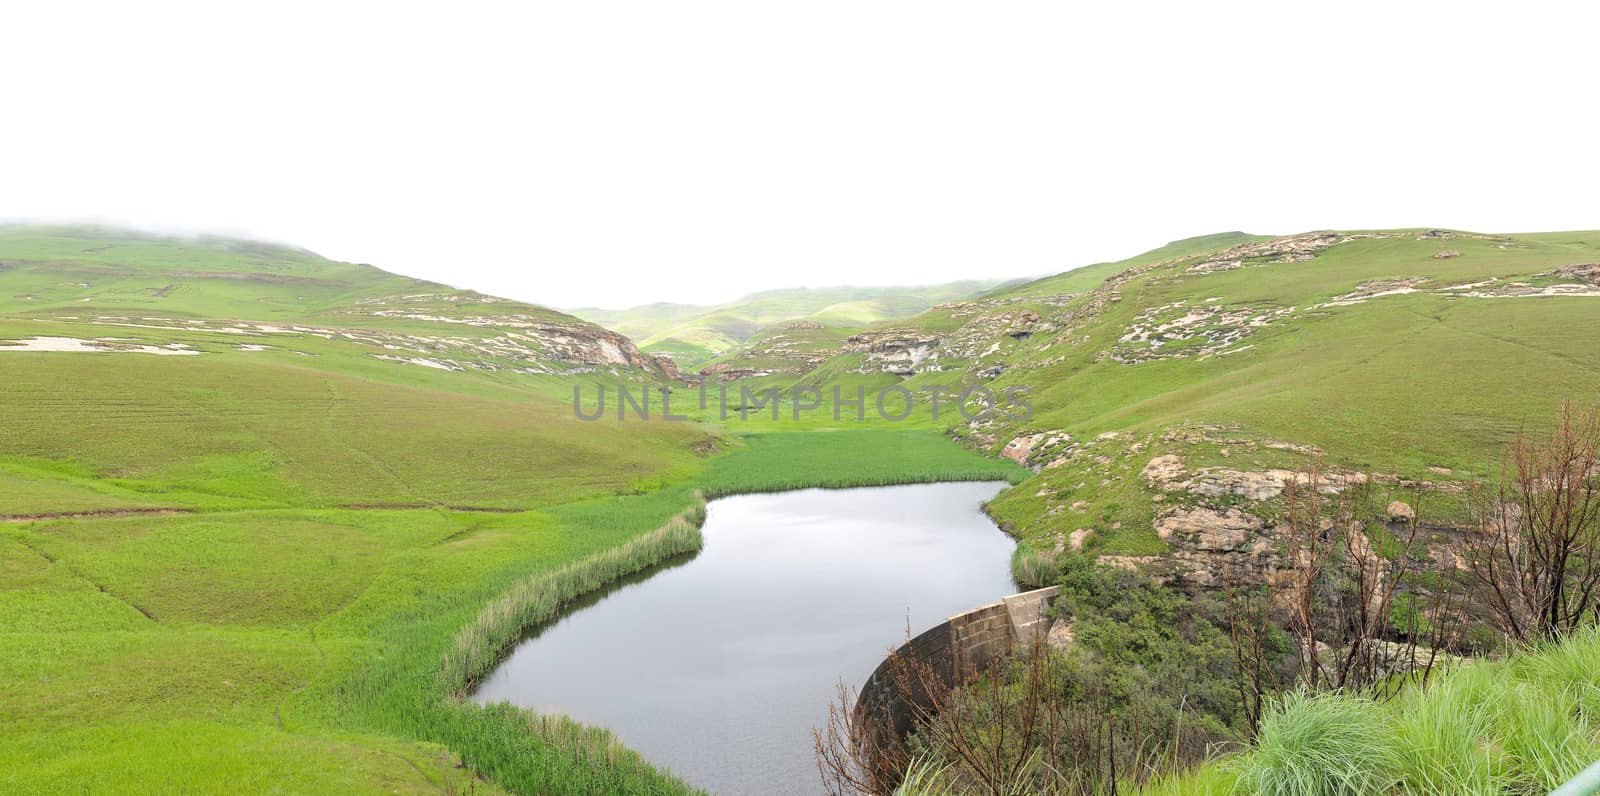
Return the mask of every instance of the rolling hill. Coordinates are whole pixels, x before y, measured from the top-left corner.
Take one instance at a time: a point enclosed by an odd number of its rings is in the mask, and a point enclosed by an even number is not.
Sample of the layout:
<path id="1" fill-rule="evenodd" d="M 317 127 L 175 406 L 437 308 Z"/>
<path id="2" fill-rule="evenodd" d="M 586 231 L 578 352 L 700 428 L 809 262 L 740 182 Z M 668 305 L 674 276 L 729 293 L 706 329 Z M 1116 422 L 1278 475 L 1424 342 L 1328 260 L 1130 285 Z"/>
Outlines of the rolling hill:
<path id="1" fill-rule="evenodd" d="M 1233 232 L 1176 242 L 1135 257 L 984 291 L 978 283 L 914 290 L 773 291 L 720 309 L 658 304 L 609 319 L 662 352 L 702 331 L 714 345 L 677 350 L 732 392 L 801 386 L 909 390 L 920 402 L 906 421 L 834 419 L 826 405 L 802 419 L 692 412 L 700 422 L 580 422 L 569 405 L 575 386 L 677 387 L 675 367 L 592 320 L 266 244 L 224 239 L 180 239 L 85 227 L 0 227 L 0 682 L 0 790 L 11 792 L 684 792 L 688 787 L 638 760 L 599 730 L 554 729 L 518 710 L 474 707 L 449 698 L 439 665 L 457 632 L 529 575 L 570 570 L 684 516 L 704 493 L 977 477 L 1020 480 L 987 508 L 1037 554 L 1083 554 L 1205 586 L 1225 564 L 1272 571 L 1277 501 L 1296 470 L 1320 459 L 1338 484 L 1373 483 L 1449 530 L 1467 480 L 1492 473 L 1500 447 L 1522 427 L 1548 422 L 1565 398 L 1600 398 L 1600 232 L 1492 234 L 1430 229 L 1324 231 L 1274 237 Z M 932 388 L 1024 389 L 1033 411 L 1025 417 L 927 412 Z"/>
<path id="2" fill-rule="evenodd" d="M 1124 261 L 1095 265 L 938 306 L 906 319 L 826 332 L 785 370 L 723 372 L 732 389 L 762 390 L 794 384 L 908 389 L 921 399 L 923 411 L 906 422 L 924 422 L 932 387 L 1026 388 L 1033 412 L 1025 421 L 1000 416 L 969 421 L 948 409 L 939 425 L 978 450 L 1024 463 L 1036 471 L 1033 481 L 998 498 L 990 508 L 1014 532 L 1045 550 L 1078 549 L 1153 562 L 1193 541 L 1171 535 L 1169 494 L 1144 470 L 1157 456 L 1170 454 L 1180 461 L 1168 482 L 1189 484 L 1182 497 L 1208 507 L 1201 526 L 1213 527 L 1247 482 L 1315 456 L 1334 466 L 1371 475 L 1395 491 L 1435 486 L 1437 512 L 1459 511 L 1461 480 L 1493 472 L 1501 447 L 1524 425 L 1550 422 L 1565 399 L 1596 400 L 1600 386 L 1600 232 L 1489 234 L 1447 230 L 1318 231 L 1279 237 L 1227 233 L 1177 242 Z"/>
<path id="3" fill-rule="evenodd" d="M 756 293 L 725 304 L 710 306 L 658 303 L 622 310 L 576 309 L 573 314 L 639 339 L 644 350 L 673 357 L 684 370 L 695 370 L 709 363 L 737 358 L 739 351 L 796 323 L 805 328 L 848 328 L 915 315 L 940 302 L 972 297 L 1005 283 L 999 280 L 969 280 L 933 286 L 907 287 L 841 287 L 781 289 Z"/>
<path id="4" fill-rule="evenodd" d="M 0 793 L 189 793 L 688 792 L 691 788 L 625 750 L 603 730 L 550 721 L 513 708 L 464 702 L 442 672 L 458 635 L 526 580 L 609 562 L 607 572 L 626 574 L 656 559 L 614 557 L 695 510 L 699 490 L 717 494 L 818 484 L 845 485 L 953 478 L 1018 477 L 1018 467 L 976 456 L 930 433 L 857 431 L 805 446 L 790 437 L 749 443 L 707 424 L 574 417 L 573 388 L 628 387 L 637 395 L 672 382 L 672 364 L 642 353 L 624 336 L 563 313 L 324 258 L 292 247 L 218 238 L 187 239 L 87 227 L 0 227 L 0 654 Z M 490 662 L 523 630 L 514 623 L 476 641 Z"/>

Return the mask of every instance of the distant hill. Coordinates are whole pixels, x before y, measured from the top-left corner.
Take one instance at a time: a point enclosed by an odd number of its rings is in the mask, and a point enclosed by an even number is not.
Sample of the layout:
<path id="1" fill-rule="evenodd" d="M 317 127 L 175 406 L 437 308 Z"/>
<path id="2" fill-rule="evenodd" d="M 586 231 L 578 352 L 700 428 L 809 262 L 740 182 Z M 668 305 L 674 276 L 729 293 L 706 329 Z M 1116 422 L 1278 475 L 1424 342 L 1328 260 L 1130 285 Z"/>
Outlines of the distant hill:
<path id="1" fill-rule="evenodd" d="M 99 339 L 111 335 L 205 348 L 210 340 L 192 340 L 197 334 L 276 350 L 295 349 L 306 339 L 334 339 L 365 348 L 372 359 L 438 369 L 543 374 L 637 370 L 661 377 L 672 365 L 641 353 L 627 337 L 555 310 L 389 273 L 368 265 L 335 262 L 303 250 L 280 245 L 228 239 L 163 237 L 101 227 L 0 227 L 0 315 L 35 324 L 34 332 Z"/>
<path id="2" fill-rule="evenodd" d="M 857 327 L 876 322 L 908 317 L 929 309 L 937 303 L 973 297 L 1008 283 L 998 280 L 967 280 L 938 285 L 905 287 L 839 287 L 783 289 L 759 292 L 725 304 L 707 306 L 665 303 L 648 304 L 623 310 L 573 309 L 571 314 L 616 330 L 639 341 L 642 349 L 651 353 L 671 356 L 686 370 L 696 369 L 740 348 L 743 343 L 799 320 L 829 328 Z"/>

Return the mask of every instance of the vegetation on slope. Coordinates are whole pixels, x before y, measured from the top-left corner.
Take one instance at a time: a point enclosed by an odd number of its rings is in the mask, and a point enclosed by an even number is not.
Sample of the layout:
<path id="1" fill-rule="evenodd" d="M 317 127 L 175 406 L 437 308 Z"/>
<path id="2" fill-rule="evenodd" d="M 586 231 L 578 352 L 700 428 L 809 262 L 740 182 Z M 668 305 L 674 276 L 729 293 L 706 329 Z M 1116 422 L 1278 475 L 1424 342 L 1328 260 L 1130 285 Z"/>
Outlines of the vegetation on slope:
<path id="1" fill-rule="evenodd" d="M 481 708 L 457 700 L 439 675 L 454 639 L 490 604 L 532 580 L 622 555 L 624 571 L 684 547 L 681 540 L 641 551 L 638 541 L 694 504 L 696 488 L 717 494 L 786 485 L 884 483 L 945 477 L 1016 477 L 1016 467 L 975 456 L 930 433 L 855 431 L 816 448 L 777 436 L 744 442 L 704 424 L 573 419 L 570 402 L 574 384 L 653 384 L 647 368 L 597 367 L 576 375 L 547 372 L 583 366 L 535 343 L 515 357 L 460 348 L 403 352 L 405 356 L 461 363 L 457 370 L 376 358 L 419 339 L 476 341 L 528 330 L 456 322 L 494 312 L 496 324 L 543 323 L 543 310 L 458 292 L 280 247 L 136 237 L 94 230 L 7 230 L 0 235 L 0 341 L 63 338 L 104 342 L 96 352 L 0 351 L 0 404 L 8 423 L 0 444 L 0 708 L 0 789 L 9 792 L 679 792 L 687 789 L 597 730 L 503 706 Z M 615 566 L 563 582 L 562 599 L 620 569 Z M 549 609 L 548 601 L 487 635 L 502 635 Z M 134 346 L 184 346 L 190 355 L 148 354 Z M 388 303 L 426 292 L 423 311 Z M 599 336 L 605 332 L 557 315 L 553 322 Z M 372 315 L 375 306 L 438 319 Z"/>
<path id="2" fill-rule="evenodd" d="M 1258 740 L 1250 750 L 1148 788 L 1149 793 L 1342 794 L 1546 794 L 1600 758 L 1600 628 L 1590 626 L 1559 643 L 1547 643 L 1498 661 L 1476 660 L 1436 676 L 1426 689 L 1411 688 L 1390 701 L 1376 701 L 1351 693 L 1289 694 L 1277 701 L 1263 722 Z"/>

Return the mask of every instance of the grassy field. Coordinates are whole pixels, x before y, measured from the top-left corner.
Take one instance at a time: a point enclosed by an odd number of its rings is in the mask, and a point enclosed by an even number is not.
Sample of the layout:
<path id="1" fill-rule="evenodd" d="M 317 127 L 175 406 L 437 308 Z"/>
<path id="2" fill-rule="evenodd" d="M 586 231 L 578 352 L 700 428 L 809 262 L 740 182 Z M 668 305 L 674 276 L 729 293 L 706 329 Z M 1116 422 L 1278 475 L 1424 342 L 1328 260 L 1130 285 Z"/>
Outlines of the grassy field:
<path id="1" fill-rule="evenodd" d="M 452 644 L 488 607 L 561 572 L 576 572 L 540 604 L 488 629 L 488 649 L 590 586 L 682 549 L 689 539 L 654 547 L 642 541 L 695 505 L 697 489 L 716 494 L 817 484 L 893 483 L 940 478 L 1016 478 L 1019 473 L 925 431 L 841 431 L 812 446 L 790 435 L 741 436 L 700 423 L 578 421 L 569 407 L 572 386 L 650 380 L 630 373 L 526 373 L 506 367 L 448 370 L 377 359 L 389 334 L 460 340 L 504 332 L 452 321 L 365 315 L 351 308 L 393 305 L 393 297 L 449 290 L 288 249 L 217 241 L 123 238 L 102 231 L 5 231 L 0 238 L 0 340 L 116 338 L 115 345 L 183 346 L 200 354 L 167 357 L 114 347 L 94 353 L 0 351 L 0 637 L 0 791 L 11 793 L 683 792 L 688 787 L 651 767 L 598 730 L 513 709 L 463 704 L 445 671 Z M 493 311 L 500 322 L 549 312 L 522 304 L 432 298 L 418 314 L 457 320 Z M 303 326 L 309 330 L 260 332 L 244 322 Z"/>
<path id="2" fill-rule="evenodd" d="M 457 759 L 493 782 L 523 793 L 544 790 L 669 792 L 680 788 L 598 735 L 532 721 L 520 711 L 463 706 L 452 700 L 438 673 L 450 640 L 478 611 L 526 576 L 605 554 L 682 511 L 697 487 L 715 494 L 822 484 L 891 483 L 938 478 L 1017 478 L 1018 469 L 975 456 L 928 432 L 859 431 L 820 435 L 821 445 L 780 434 L 725 441 L 739 449 L 703 464 L 687 449 L 702 433 L 683 426 L 588 425 L 574 431 L 633 457 L 622 461 L 563 442 L 487 436 L 447 474 L 425 450 L 414 461 L 374 442 L 389 411 L 353 403 L 340 409 L 350 425 L 325 432 L 322 441 L 362 440 L 366 455 L 300 464 L 297 447 L 280 448 L 280 461 L 249 467 L 220 453 L 201 471 L 181 465 L 187 451 L 156 438 L 122 452 L 90 450 L 102 436 L 80 436 L 82 456 L 53 470 L 24 455 L 31 510 L 88 510 L 85 495 L 133 496 L 122 503 L 185 509 L 180 513 L 14 521 L 0 527 L 6 694 L 0 706 L 9 741 L 0 755 L 1 786 L 8 791 L 224 792 L 242 789 L 317 792 L 465 787 Z M 85 425 L 74 414 L 42 409 L 25 426 L 65 444 Z M 174 426 L 157 418 L 148 430 L 129 412 L 128 440 Z M 507 511 L 459 511 L 441 503 L 472 498 Z M 94 477 L 99 468 L 126 468 L 118 477 Z M 347 493 L 313 489 L 317 483 L 346 485 Z M 407 412 L 407 424 L 429 421 L 426 412 Z M 372 508 L 382 503 L 420 503 L 413 508 Z M 456 427 L 459 421 L 438 416 L 435 426 Z"/>

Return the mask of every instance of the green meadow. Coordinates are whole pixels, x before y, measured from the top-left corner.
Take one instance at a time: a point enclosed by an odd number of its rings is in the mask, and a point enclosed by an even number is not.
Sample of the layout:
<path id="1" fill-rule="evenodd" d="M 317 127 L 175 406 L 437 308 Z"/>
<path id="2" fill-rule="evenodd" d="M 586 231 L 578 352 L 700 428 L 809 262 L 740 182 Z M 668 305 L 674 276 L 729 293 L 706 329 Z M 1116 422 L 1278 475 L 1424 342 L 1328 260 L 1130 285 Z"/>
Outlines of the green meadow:
<path id="1" fill-rule="evenodd" d="M 401 323 L 346 313 L 363 300 L 444 289 L 291 250 L 239 251 L 221 243 L 116 238 L 102 232 L 0 233 L 0 340 L 58 337 L 156 345 L 180 342 L 200 354 L 0 352 L 0 683 L 0 792 L 19 793 L 684 792 L 688 787 L 620 746 L 603 731 L 506 707 L 465 704 L 443 671 L 452 643 L 488 607 L 535 579 L 571 571 L 546 611 L 684 547 L 639 545 L 706 494 L 957 478 L 1019 478 L 1019 469 L 960 449 L 934 431 L 880 428 L 811 435 L 742 434 L 714 423 L 578 421 L 571 412 L 572 386 L 629 383 L 608 374 L 530 375 L 500 369 L 451 372 L 376 359 L 383 347 L 302 332 L 243 337 L 199 320 L 244 319 L 374 331 Z M 196 318 L 195 329 L 103 325 L 99 317 Z M 409 320 L 409 332 L 458 333 L 456 326 Z"/>

